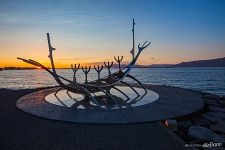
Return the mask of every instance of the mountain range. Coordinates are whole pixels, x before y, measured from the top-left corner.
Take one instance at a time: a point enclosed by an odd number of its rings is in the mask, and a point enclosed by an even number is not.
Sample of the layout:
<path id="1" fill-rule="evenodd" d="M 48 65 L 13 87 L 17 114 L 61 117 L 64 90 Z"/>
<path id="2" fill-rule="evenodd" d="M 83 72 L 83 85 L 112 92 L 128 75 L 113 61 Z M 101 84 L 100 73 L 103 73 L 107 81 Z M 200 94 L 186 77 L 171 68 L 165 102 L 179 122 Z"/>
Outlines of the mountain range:
<path id="1" fill-rule="evenodd" d="M 148 65 L 147 67 L 159 68 L 170 67 L 225 67 L 225 57 L 221 58 L 206 60 L 199 60 L 186 62 L 182 62 L 177 64 L 158 64 Z"/>

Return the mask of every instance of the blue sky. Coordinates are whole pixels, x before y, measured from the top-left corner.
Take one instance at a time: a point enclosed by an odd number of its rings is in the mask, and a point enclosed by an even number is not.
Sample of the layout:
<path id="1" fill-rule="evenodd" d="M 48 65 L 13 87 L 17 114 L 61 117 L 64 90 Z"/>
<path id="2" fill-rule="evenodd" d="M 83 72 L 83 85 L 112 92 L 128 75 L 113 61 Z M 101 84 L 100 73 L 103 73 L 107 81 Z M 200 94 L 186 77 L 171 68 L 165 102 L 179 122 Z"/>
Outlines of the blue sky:
<path id="1" fill-rule="evenodd" d="M 117 0 L 91 0 L 87 1 L 77 0 L 56 0 L 52 1 L 16 0 L 0 0 L 0 48 L 1 54 L 0 58 L 7 63 L 15 63 L 14 59 L 18 56 L 27 57 L 32 57 L 36 59 L 40 59 L 44 62 L 47 61 L 47 57 L 46 32 L 51 33 L 53 45 L 58 49 L 55 53 L 56 59 L 62 64 L 67 64 L 66 59 L 75 61 L 80 60 L 86 62 L 98 62 L 112 59 L 114 55 L 124 55 L 127 62 L 130 58 L 129 52 L 132 46 L 132 35 L 131 31 L 132 19 L 134 17 L 137 24 L 135 27 L 136 35 L 136 42 L 141 43 L 149 39 L 152 43 L 151 48 L 147 49 L 141 57 L 140 64 L 174 63 L 199 59 L 207 59 L 221 57 L 225 56 L 225 0 L 144 0 L 140 1 L 136 0 L 129 0 L 125 1 Z"/>

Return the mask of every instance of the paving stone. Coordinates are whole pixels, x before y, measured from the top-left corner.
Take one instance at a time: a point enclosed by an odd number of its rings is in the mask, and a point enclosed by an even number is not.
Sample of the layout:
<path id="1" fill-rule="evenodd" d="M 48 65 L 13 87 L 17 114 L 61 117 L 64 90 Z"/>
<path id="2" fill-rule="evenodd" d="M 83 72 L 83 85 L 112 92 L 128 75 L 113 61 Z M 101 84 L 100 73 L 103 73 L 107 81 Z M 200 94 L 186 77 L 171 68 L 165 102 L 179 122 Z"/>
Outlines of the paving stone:
<path id="1" fill-rule="evenodd" d="M 188 141 L 189 140 L 187 136 L 184 132 L 178 130 L 173 132 L 175 133 L 185 141 Z"/>
<path id="2" fill-rule="evenodd" d="M 207 141 L 207 142 L 209 141 L 212 142 L 210 141 L 215 142 L 225 142 L 225 138 L 224 138 L 221 136 L 208 129 L 204 127 L 198 126 L 193 126 L 189 128 L 188 132 L 188 136 L 190 139 L 197 140 Z"/>
<path id="3" fill-rule="evenodd" d="M 175 137 L 168 133 L 168 131 L 156 122 L 150 123 L 128 124 L 109 125 L 95 124 L 70 123 L 68 122 L 56 121 L 34 116 L 19 110 L 15 105 L 18 98 L 29 93 L 37 90 L 2 90 L 0 92 L 0 150 L 77 150 L 108 150 L 112 149 L 117 150 L 134 150 L 147 149 L 145 150 L 154 149 L 178 150 L 185 149 L 184 145 L 177 141 Z"/>

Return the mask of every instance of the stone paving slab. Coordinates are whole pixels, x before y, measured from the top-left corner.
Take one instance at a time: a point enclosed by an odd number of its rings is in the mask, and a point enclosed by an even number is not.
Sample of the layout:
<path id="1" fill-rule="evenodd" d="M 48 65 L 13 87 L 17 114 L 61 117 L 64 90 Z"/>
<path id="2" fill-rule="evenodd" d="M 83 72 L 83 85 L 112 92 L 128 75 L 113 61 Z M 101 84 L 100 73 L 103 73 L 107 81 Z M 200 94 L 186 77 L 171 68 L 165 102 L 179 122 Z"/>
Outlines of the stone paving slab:
<path id="1" fill-rule="evenodd" d="M 145 122 L 156 121 L 175 118 L 190 114 L 199 110 L 204 106 L 202 95 L 179 88 L 163 86 L 159 85 L 145 85 L 147 89 L 154 91 L 159 94 L 159 99 L 151 103 L 144 105 L 136 107 L 132 107 L 121 109 L 103 110 L 105 109 L 91 109 L 85 110 L 73 108 L 64 107 L 52 104 L 45 101 L 45 96 L 57 90 L 59 88 L 54 88 L 42 90 L 24 96 L 19 99 L 16 104 L 18 108 L 28 113 L 38 116 L 50 119 L 63 121 L 83 123 L 109 124 L 134 123 Z M 138 87 L 136 84 L 132 85 Z"/>
<path id="2" fill-rule="evenodd" d="M 167 130 L 157 123 L 122 124 L 116 125 L 100 125 L 64 122 L 45 119 L 26 113 L 18 109 L 15 104 L 17 99 L 22 96 L 37 90 L 14 90 L 0 89 L 0 149 L 3 150 L 111 150 L 109 149 L 118 150 L 167 150 L 184 150 L 184 144 L 178 142 L 177 138 L 171 135 Z"/>

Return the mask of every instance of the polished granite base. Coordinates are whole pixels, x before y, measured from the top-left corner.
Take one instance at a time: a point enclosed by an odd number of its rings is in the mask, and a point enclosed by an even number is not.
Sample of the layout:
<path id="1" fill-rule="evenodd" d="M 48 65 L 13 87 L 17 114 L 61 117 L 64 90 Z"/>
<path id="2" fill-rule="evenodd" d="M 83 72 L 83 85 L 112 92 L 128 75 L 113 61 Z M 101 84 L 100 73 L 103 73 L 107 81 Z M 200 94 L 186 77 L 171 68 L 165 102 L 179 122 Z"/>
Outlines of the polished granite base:
<path id="1" fill-rule="evenodd" d="M 60 101 L 56 101 L 58 100 L 53 93 L 59 88 L 52 88 L 38 91 L 24 96 L 19 99 L 16 104 L 18 108 L 24 111 L 33 115 L 45 118 L 62 121 L 74 122 L 83 123 L 106 124 L 113 124 L 132 123 L 145 122 L 156 121 L 180 117 L 186 115 L 190 114 L 199 110 L 204 106 L 203 100 L 201 95 L 180 88 L 170 87 L 158 85 L 144 85 L 148 89 L 148 93 L 142 98 L 135 102 L 133 98 L 127 102 L 131 102 L 133 101 L 132 105 L 124 105 L 127 103 L 122 103 L 121 107 L 117 105 L 112 105 L 112 107 L 104 107 L 99 109 L 93 104 L 88 107 L 84 103 L 80 103 L 76 104 L 79 100 L 78 95 L 70 94 L 70 96 L 66 95 L 66 91 L 60 91 L 58 97 Z M 125 90 L 130 91 L 125 87 L 118 87 Z M 132 84 L 134 87 L 138 88 L 138 85 Z M 127 101 L 122 98 L 121 102 Z"/>
<path id="2" fill-rule="evenodd" d="M 101 109 L 121 109 L 131 107 L 135 107 L 145 105 L 153 102 L 159 99 L 159 95 L 155 92 L 148 89 L 146 95 L 145 92 L 142 88 L 133 87 L 140 95 L 138 96 L 135 92 L 130 89 L 130 87 L 122 86 L 116 86 L 116 88 L 124 92 L 127 96 L 127 97 L 121 93 L 114 89 L 111 89 L 110 92 L 113 97 L 116 101 L 116 103 L 109 99 L 109 97 L 105 96 L 103 92 L 96 92 L 94 96 L 98 101 L 100 105 Z M 96 104 L 89 100 L 86 100 L 82 94 L 75 93 L 69 92 L 66 90 L 60 90 L 57 94 L 54 92 L 50 94 L 45 97 L 45 100 L 50 103 L 64 107 L 70 107 L 80 109 L 98 109 L 100 108 Z"/>

